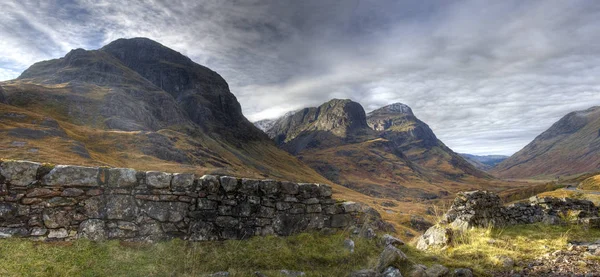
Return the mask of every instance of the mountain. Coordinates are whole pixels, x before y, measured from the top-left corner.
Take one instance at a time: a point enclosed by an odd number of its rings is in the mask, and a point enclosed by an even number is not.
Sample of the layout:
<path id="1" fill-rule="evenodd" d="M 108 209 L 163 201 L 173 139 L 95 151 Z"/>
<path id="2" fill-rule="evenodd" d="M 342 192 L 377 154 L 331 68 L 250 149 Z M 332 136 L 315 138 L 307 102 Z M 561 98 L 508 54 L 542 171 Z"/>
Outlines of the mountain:
<path id="1" fill-rule="evenodd" d="M 550 178 L 563 175 L 569 175 L 600 170 L 600 106 L 581 111 L 572 112 L 566 115 L 537 137 L 529 144 L 506 160 L 497 165 L 491 172 L 497 176 L 504 178 Z"/>
<path id="2" fill-rule="evenodd" d="M 265 132 L 274 126 L 275 120 L 271 119 L 265 119 L 263 120 L 262 120 L 255 122 L 254 123 L 255 126 L 262 131 Z"/>
<path id="3" fill-rule="evenodd" d="M 120 166 L 151 170 L 228 174 L 246 177 L 271 177 L 291 180 L 327 182 L 324 178 L 291 155 L 279 149 L 266 135 L 243 116 L 239 102 L 230 91 L 227 83 L 219 74 L 156 42 L 146 38 L 118 39 L 98 50 L 74 49 L 62 58 L 35 63 L 14 80 L 0 82 L 0 119 L 0 158 L 23 159 L 65 164 L 100 165 Z"/>
<path id="4" fill-rule="evenodd" d="M 350 100 L 333 99 L 317 107 L 306 108 L 278 119 L 266 133 L 283 149 L 293 154 L 332 181 L 373 196 L 401 199 L 406 198 L 434 198 L 446 195 L 450 189 L 461 187 L 460 183 L 467 181 L 488 179 L 490 176 L 478 170 L 439 141 L 427 125 L 415 117 L 410 108 L 403 104 L 393 104 L 366 114 L 362 106 Z M 445 187 L 439 185 L 453 183 L 453 188 Z"/>
<path id="5" fill-rule="evenodd" d="M 498 164 L 508 158 L 510 156 L 498 155 L 486 155 L 482 156 L 462 153 L 459 153 L 462 157 L 477 168 L 481 170 L 486 171 L 490 170 Z"/>

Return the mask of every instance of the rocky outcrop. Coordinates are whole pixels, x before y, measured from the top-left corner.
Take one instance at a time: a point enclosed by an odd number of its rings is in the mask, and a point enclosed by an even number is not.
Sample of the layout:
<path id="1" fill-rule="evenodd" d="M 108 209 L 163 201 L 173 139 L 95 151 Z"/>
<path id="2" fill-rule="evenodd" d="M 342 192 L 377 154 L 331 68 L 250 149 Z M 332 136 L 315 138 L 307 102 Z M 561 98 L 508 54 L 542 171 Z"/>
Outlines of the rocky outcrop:
<path id="1" fill-rule="evenodd" d="M 351 202 L 339 203 L 332 199 L 332 190 L 328 185 L 238 178 L 226 176 L 205 175 L 200 177 L 185 173 L 147 172 L 124 168 L 104 168 L 61 165 L 53 166 L 23 161 L 5 161 L 0 164 L 0 237 L 30 237 L 47 240 L 84 238 L 92 240 L 117 239 L 132 241 L 152 241 L 173 238 L 192 240 L 242 239 L 257 235 L 289 235 L 304 231 L 330 229 L 343 229 L 372 222 L 373 212 L 360 204 Z"/>
<path id="2" fill-rule="evenodd" d="M 524 202 L 503 206 L 499 196 L 491 192 L 484 191 L 460 192 L 450 208 L 438 224 L 428 229 L 418 240 L 417 248 L 424 250 L 443 247 L 452 243 L 455 232 L 477 227 L 498 227 L 521 224 L 529 224 L 539 222 L 551 224 L 559 224 L 565 220 L 569 220 L 579 223 L 583 223 L 592 228 L 596 228 L 596 224 L 600 221 L 598 217 L 599 208 L 594 205 L 591 201 L 566 198 L 539 197 L 535 196 Z"/>

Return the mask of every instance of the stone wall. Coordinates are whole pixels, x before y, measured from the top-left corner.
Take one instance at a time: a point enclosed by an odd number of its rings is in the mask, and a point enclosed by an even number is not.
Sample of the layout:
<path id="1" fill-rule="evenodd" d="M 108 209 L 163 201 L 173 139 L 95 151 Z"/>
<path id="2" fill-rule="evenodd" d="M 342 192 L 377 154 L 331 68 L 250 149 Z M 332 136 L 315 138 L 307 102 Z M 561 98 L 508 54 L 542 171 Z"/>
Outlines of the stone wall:
<path id="1" fill-rule="evenodd" d="M 359 224 L 364 220 L 361 205 L 352 202 L 338 203 L 333 199 L 331 187 L 318 184 L 285 182 L 270 180 L 241 179 L 227 176 L 206 175 L 199 177 L 189 174 L 178 174 L 122 168 L 86 167 L 62 165 L 50 166 L 24 161 L 5 161 L 0 163 L 0 237 L 34 237 L 43 240 L 67 240 L 77 238 L 85 238 L 93 240 L 116 239 L 135 241 L 149 241 L 176 238 L 196 241 L 230 239 L 242 239 L 257 235 L 288 235 L 299 232 L 313 230 L 342 229 Z"/>
<path id="2" fill-rule="evenodd" d="M 448 212 L 444 216 L 441 222 L 443 224 L 451 224 L 452 228 L 463 229 L 474 227 L 502 226 L 543 222 L 554 224 L 559 223 L 562 219 L 570 215 L 578 219 L 598 216 L 598 208 L 591 201 L 566 198 L 559 198 L 547 197 L 541 198 L 536 196 L 532 197 L 526 201 L 504 206 L 503 205 L 498 195 L 485 191 L 459 192 Z"/>
<path id="3" fill-rule="evenodd" d="M 599 222 L 598 217 L 599 209 L 591 201 L 566 198 L 540 197 L 534 196 L 526 201 L 504 206 L 498 195 L 494 193 L 485 191 L 459 192 L 451 207 L 439 223 L 426 231 L 418 240 L 417 248 L 424 250 L 433 247 L 443 247 L 451 243 L 453 235 L 457 230 L 464 230 L 474 227 L 498 227 L 521 224 L 528 224 L 540 222 L 551 224 L 559 224 L 567 220 L 572 220 L 578 223 L 586 223 L 591 226 L 591 222 Z"/>

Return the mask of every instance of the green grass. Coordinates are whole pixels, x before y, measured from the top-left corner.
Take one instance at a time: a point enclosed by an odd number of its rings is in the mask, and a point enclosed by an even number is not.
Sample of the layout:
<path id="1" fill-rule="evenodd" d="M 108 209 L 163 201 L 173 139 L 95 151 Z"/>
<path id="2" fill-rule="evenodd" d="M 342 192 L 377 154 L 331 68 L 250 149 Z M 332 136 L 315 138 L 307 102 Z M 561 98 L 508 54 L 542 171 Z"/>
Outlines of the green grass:
<path id="1" fill-rule="evenodd" d="M 302 234 L 286 238 L 274 237 L 258 237 L 242 241 L 202 242 L 191 242 L 176 240 L 154 244 L 136 243 L 127 243 L 115 241 L 95 242 L 80 240 L 72 242 L 50 243 L 36 242 L 25 239 L 4 239 L 0 241 L 0 276 L 195 276 L 222 271 L 228 271 L 234 276 L 255 276 L 254 271 L 260 271 L 268 275 L 275 273 L 282 269 L 304 271 L 309 276 L 346 276 L 352 271 L 373 266 L 381 250 L 373 240 L 355 239 L 356 246 L 354 254 L 343 248 L 344 235 L 340 233 L 332 236 L 317 234 Z"/>

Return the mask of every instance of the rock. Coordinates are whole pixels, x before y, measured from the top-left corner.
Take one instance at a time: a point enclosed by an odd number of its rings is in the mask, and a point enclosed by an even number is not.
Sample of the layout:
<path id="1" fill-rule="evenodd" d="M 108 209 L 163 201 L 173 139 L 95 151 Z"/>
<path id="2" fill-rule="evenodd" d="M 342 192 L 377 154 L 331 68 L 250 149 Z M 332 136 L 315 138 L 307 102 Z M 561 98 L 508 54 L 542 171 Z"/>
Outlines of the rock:
<path id="1" fill-rule="evenodd" d="M 13 217 L 17 214 L 17 207 L 15 204 L 3 202 L 0 202 L 0 219 L 5 220 L 7 220 Z"/>
<path id="2" fill-rule="evenodd" d="M 382 273 L 382 277 L 402 277 L 402 275 L 399 269 L 393 267 L 389 267 Z"/>
<path id="3" fill-rule="evenodd" d="M 241 186 L 239 190 L 241 194 L 242 193 L 248 195 L 256 195 L 258 191 L 259 187 L 259 180 L 244 178 L 241 181 Z"/>
<path id="4" fill-rule="evenodd" d="M 78 233 L 78 237 L 88 239 L 94 241 L 100 241 L 105 240 L 107 236 L 106 225 L 103 220 L 95 219 L 89 219 L 84 221 L 80 224 Z"/>
<path id="5" fill-rule="evenodd" d="M 179 202 L 156 202 L 148 201 L 142 205 L 141 210 L 143 212 L 150 217 L 161 222 L 177 222 L 182 221 L 187 213 L 189 204 L 185 203 Z"/>
<path id="6" fill-rule="evenodd" d="M 298 184 L 291 182 L 283 181 L 285 182 L 281 182 L 281 192 L 285 194 L 295 195 L 298 194 L 299 191 L 298 186 L 299 188 Z"/>
<path id="7" fill-rule="evenodd" d="M 501 263 L 503 267 L 507 268 L 511 268 L 514 267 L 515 263 L 513 259 L 507 256 L 502 255 L 500 256 L 496 256 L 495 258 Z"/>
<path id="8" fill-rule="evenodd" d="M 413 277 L 427 277 L 427 272 L 426 274 L 427 267 L 423 265 L 419 264 L 414 264 L 416 265 L 413 265 L 408 276 Z"/>
<path id="9" fill-rule="evenodd" d="M 63 191 L 60 195 L 64 197 L 75 197 L 83 195 L 85 193 L 83 190 L 76 188 L 68 188 L 64 190 Z"/>
<path id="10" fill-rule="evenodd" d="M 266 277 L 268 276 L 258 271 L 257 271 L 253 273 L 255 274 L 254 275 L 257 277 Z"/>
<path id="11" fill-rule="evenodd" d="M 5 161 L 0 164 L 0 174 L 6 178 L 6 182 L 13 186 L 20 187 L 26 187 L 31 185 L 36 182 L 36 178 L 37 172 L 41 165 L 41 164 L 32 162 L 24 161 Z"/>
<path id="12" fill-rule="evenodd" d="M 68 211 L 62 210 L 53 209 L 51 210 L 45 210 L 42 216 L 45 227 L 52 229 L 64 227 L 64 228 L 69 227 L 70 223 L 72 219 L 72 215 Z"/>
<path id="13" fill-rule="evenodd" d="M 350 273 L 349 277 L 378 277 L 379 275 L 375 270 L 369 269 L 362 269 L 364 270 L 355 271 L 351 273 Z"/>
<path id="14" fill-rule="evenodd" d="M 106 213 L 106 218 L 109 219 L 128 220 L 132 220 L 136 218 L 138 213 L 138 209 L 134 200 L 133 196 L 125 195 L 106 195 L 106 205 L 105 209 Z"/>
<path id="15" fill-rule="evenodd" d="M 330 197 L 332 194 L 332 189 L 329 185 L 323 184 L 318 184 L 318 192 L 319 196 L 324 197 Z"/>
<path id="16" fill-rule="evenodd" d="M 108 170 L 108 176 L 109 176 L 108 180 L 107 185 L 111 187 L 131 187 L 137 185 L 136 170 L 129 168 L 112 168 Z"/>
<path id="17" fill-rule="evenodd" d="M 0 227 L 0 239 L 3 238 L 7 238 L 15 236 L 18 237 L 25 237 L 30 234 L 26 228 L 12 228 Z"/>
<path id="18" fill-rule="evenodd" d="M 332 228 L 340 228 L 349 226 L 352 221 L 352 217 L 350 215 L 346 214 L 336 214 L 331 216 L 331 221 L 330 223 Z"/>
<path id="19" fill-rule="evenodd" d="M 57 207 L 72 206 L 76 204 L 77 204 L 77 200 L 72 198 L 60 197 L 54 197 L 52 198 L 46 202 L 46 206 L 49 207 Z"/>
<path id="20" fill-rule="evenodd" d="M 287 270 L 283 269 L 285 270 L 280 270 L 280 274 L 287 277 L 293 277 L 306 276 L 306 274 L 304 272 L 298 271 Z"/>
<path id="21" fill-rule="evenodd" d="M 47 237 L 50 238 L 55 238 L 60 239 L 68 237 L 69 235 L 66 229 L 63 228 L 59 229 L 51 229 Z"/>
<path id="22" fill-rule="evenodd" d="M 271 195 L 275 194 L 279 192 L 279 182 L 274 180 L 261 180 L 259 184 L 259 188 L 262 193 L 266 195 Z"/>
<path id="23" fill-rule="evenodd" d="M 43 236 L 47 234 L 48 233 L 48 229 L 40 227 L 34 227 L 31 232 L 31 236 Z"/>
<path id="24" fill-rule="evenodd" d="M 198 221 L 194 220 L 190 222 L 188 233 L 189 235 L 188 239 L 192 241 L 206 241 L 217 240 L 218 236 L 215 228 L 213 223 L 202 221 Z"/>
<path id="25" fill-rule="evenodd" d="M 405 243 L 401 240 L 388 234 L 386 234 L 381 237 L 381 242 L 383 245 L 384 246 L 390 245 L 398 247 L 399 246 L 405 245 Z"/>
<path id="26" fill-rule="evenodd" d="M 430 267 L 426 270 L 426 273 L 427 277 L 441 277 L 446 276 L 449 272 L 448 268 L 442 265 L 437 264 Z"/>
<path id="27" fill-rule="evenodd" d="M 471 269 L 463 268 L 459 268 L 454 270 L 452 276 L 455 277 L 472 277 L 474 276 L 472 271 Z"/>
<path id="28" fill-rule="evenodd" d="M 173 189 L 179 191 L 191 190 L 192 187 L 194 182 L 195 175 L 191 173 L 177 173 L 172 175 L 172 177 L 171 184 Z"/>
<path id="29" fill-rule="evenodd" d="M 391 245 L 387 245 L 384 249 L 379 258 L 378 263 L 375 269 L 378 272 L 383 272 L 387 267 L 394 266 L 399 266 L 401 262 L 407 261 L 408 259 L 406 255 L 399 249 Z"/>
<path id="30" fill-rule="evenodd" d="M 353 202 L 348 201 L 343 203 L 342 202 L 342 207 L 345 212 L 348 213 L 357 212 L 361 210 L 360 204 Z"/>
<path id="31" fill-rule="evenodd" d="M 146 185 L 152 188 L 161 189 L 169 188 L 171 180 L 172 175 L 164 172 L 151 171 L 147 171 L 149 172 L 146 172 Z"/>
<path id="32" fill-rule="evenodd" d="M 419 239 L 417 243 L 417 249 L 422 250 L 427 250 L 431 248 L 441 248 L 450 244 L 451 244 L 453 237 L 453 230 L 449 228 L 444 227 L 436 225 L 427 230 Z"/>
<path id="33" fill-rule="evenodd" d="M 65 187 L 73 186 L 90 187 L 94 187 L 99 185 L 98 181 L 99 169 L 95 167 L 87 167 L 64 165 L 58 165 L 51 170 L 48 174 L 43 177 L 43 183 L 48 186 L 67 186 Z"/>
<path id="34" fill-rule="evenodd" d="M 355 244 L 354 241 L 349 238 L 346 238 L 343 243 L 344 247 L 344 248 L 348 249 L 350 253 L 354 253 Z"/>
<path id="35" fill-rule="evenodd" d="M 221 185 L 225 191 L 226 192 L 233 192 L 237 191 L 240 185 L 237 178 L 228 176 L 221 176 L 220 179 Z"/>
<path id="36" fill-rule="evenodd" d="M 425 231 L 428 229 L 433 226 L 433 224 L 424 219 L 422 216 L 415 215 L 411 215 L 410 220 L 410 226 L 414 229 L 420 231 Z"/>
<path id="37" fill-rule="evenodd" d="M 213 175 L 203 175 L 199 180 L 200 189 L 201 191 L 205 191 L 208 193 L 218 193 L 220 188 L 220 183 L 218 177 Z"/>

